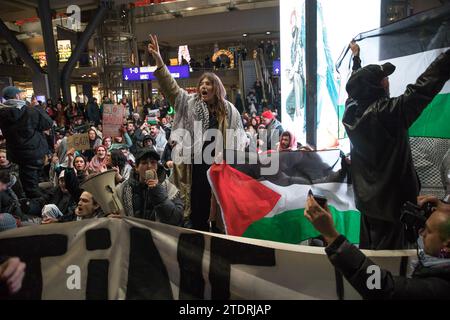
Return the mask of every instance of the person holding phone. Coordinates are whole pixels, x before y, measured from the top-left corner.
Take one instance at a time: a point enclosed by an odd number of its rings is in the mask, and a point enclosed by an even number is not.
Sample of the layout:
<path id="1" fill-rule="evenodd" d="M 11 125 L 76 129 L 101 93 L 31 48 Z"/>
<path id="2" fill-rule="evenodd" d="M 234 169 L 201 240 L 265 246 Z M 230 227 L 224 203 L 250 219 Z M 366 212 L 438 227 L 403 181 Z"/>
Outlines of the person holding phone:
<path id="1" fill-rule="evenodd" d="M 118 194 L 124 206 L 125 214 L 128 216 L 155 221 L 180 226 L 183 224 L 183 217 L 184 205 L 178 189 L 170 182 L 166 178 L 166 174 L 164 168 L 159 164 L 160 158 L 159 154 L 153 149 L 143 149 L 136 157 L 136 168 L 132 170 L 129 179 L 122 183 L 118 188 Z"/>
<path id="2" fill-rule="evenodd" d="M 336 230 L 332 216 L 326 203 L 319 204 L 311 193 L 307 199 L 304 215 L 312 224 L 317 231 L 321 233 L 327 244 L 326 252 L 330 261 L 364 299 L 450 299 L 450 205 L 443 202 L 432 196 L 419 197 L 418 202 L 420 206 L 427 202 L 432 202 L 435 209 L 426 222 L 425 228 L 420 231 L 418 260 L 413 262 L 413 273 L 411 278 L 393 275 L 388 271 L 377 266 L 361 251 Z M 374 288 L 367 285 L 374 273 L 368 270 L 373 270 L 373 265 L 381 269 L 379 287 Z"/>

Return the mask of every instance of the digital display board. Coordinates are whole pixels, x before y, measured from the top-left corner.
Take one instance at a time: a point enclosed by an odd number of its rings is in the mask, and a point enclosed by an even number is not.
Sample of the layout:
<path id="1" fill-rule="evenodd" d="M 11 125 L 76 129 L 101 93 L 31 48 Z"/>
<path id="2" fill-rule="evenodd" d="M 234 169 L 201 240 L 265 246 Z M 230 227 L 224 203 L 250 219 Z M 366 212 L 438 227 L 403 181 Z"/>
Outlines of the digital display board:
<path id="1" fill-rule="evenodd" d="M 122 72 L 123 80 L 128 81 L 138 81 L 153 80 L 157 80 L 153 74 L 157 67 L 135 67 L 133 68 L 124 68 Z M 190 70 L 188 65 L 183 66 L 167 66 L 170 72 L 175 79 L 189 78 L 190 74 Z"/>

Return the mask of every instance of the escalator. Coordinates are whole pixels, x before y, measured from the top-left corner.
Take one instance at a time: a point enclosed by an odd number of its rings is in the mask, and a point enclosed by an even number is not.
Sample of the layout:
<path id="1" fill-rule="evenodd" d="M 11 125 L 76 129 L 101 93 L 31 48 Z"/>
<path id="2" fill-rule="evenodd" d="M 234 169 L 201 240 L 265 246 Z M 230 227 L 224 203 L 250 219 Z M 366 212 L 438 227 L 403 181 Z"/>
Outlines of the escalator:
<path id="1" fill-rule="evenodd" d="M 243 100 L 247 96 L 251 89 L 253 89 L 256 81 L 259 80 L 261 81 L 263 94 L 263 106 L 265 101 L 269 105 L 273 105 L 275 98 L 275 94 L 273 86 L 271 80 L 271 76 L 268 68 L 267 67 L 265 56 L 263 50 L 258 49 L 257 54 L 255 60 L 249 60 L 243 61 L 240 57 L 239 64 L 239 74 L 240 88 L 242 95 Z M 247 103 L 245 103 L 247 112 Z"/>

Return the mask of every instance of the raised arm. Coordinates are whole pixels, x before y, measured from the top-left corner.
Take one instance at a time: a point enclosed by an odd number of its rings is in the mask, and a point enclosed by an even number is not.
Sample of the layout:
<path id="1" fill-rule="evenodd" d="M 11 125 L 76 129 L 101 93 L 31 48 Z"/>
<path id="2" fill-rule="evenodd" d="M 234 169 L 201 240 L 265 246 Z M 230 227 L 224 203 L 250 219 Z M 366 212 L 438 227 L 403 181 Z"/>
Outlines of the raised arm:
<path id="1" fill-rule="evenodd" d="M 156 62 L 157 69 L 154 73 L 155 77 L 157 78 L 160 85 L 161 89 L 164 94 L 168 99 L 171 104 L 175 106 L 175 100 L 182 90 L 178 85 L 174 79 L 165 65 L 161 56 L 159 48 L 158 40 L 156 35 L 150 35 L 150 43 L 148 46 L 149 53 L 152 55 Z"/>
<path id="2" fill-rule="evenodd" d="M 361 68 L 360 49 L 359 45 L 353 40 L 349 45 L 353 55 L 353 61 L 352 74 Z"/>
<path id="3" fill-rule="evenodd" d="M 388 103 L 380 104 L 379 108 L 379 112 L 387 122 L 388 122 L 392 116 L 403 120 L 404 127 L 409 128 L 420 116 L 422 112 L 432 101 L 437 94 L 441 91 L 445 84 L 450 78 L 450 50 L 445 51 L 447 52 L 440 54 L 419 77 L 414 84 L 408 85 L 404 94 L 398 97 L 389 99 Z"/>

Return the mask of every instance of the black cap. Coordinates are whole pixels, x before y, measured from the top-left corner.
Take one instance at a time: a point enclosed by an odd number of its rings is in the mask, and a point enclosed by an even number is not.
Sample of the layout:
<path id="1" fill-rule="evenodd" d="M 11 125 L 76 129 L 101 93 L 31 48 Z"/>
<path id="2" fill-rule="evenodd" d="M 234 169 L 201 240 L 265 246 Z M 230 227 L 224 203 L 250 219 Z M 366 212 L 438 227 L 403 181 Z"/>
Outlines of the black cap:
<path id="1" fill-rule="evenodd" d="M 371 72 L 373 75 L 374 80 L 379 80 L 380 81 L 384 78 L 389 76 L 395 72 L 396 67 L 392 64 L 388 62 L 382 65 L 369 65 L 363 68 Z"/>
<path id="2" fill-rule="evenodd" d="M 160 156 L 154 149 L 150 148 L 145 148 L 138 153 L 137 154 L 135 158 L 136 162 L 136 165 L 138 165 L 141 160 L 146 159 L 156 160 L 158 161 L 160 160 Z"/>
<path id="3" fill-rule="evenodd" d="M 381 81 L 385 78 L 391 75 L 395 71 L 396 67 L 392 64 L 388 62 L 382 65 L 378 65 L 372 64 L 360 69 L 353 74 L 350 78 L 347 84 L 346 89 L 350 97 L 356 99 L 366 99 L 375 98 L 385 93 L 385 91 L 381 85 Z"/>

